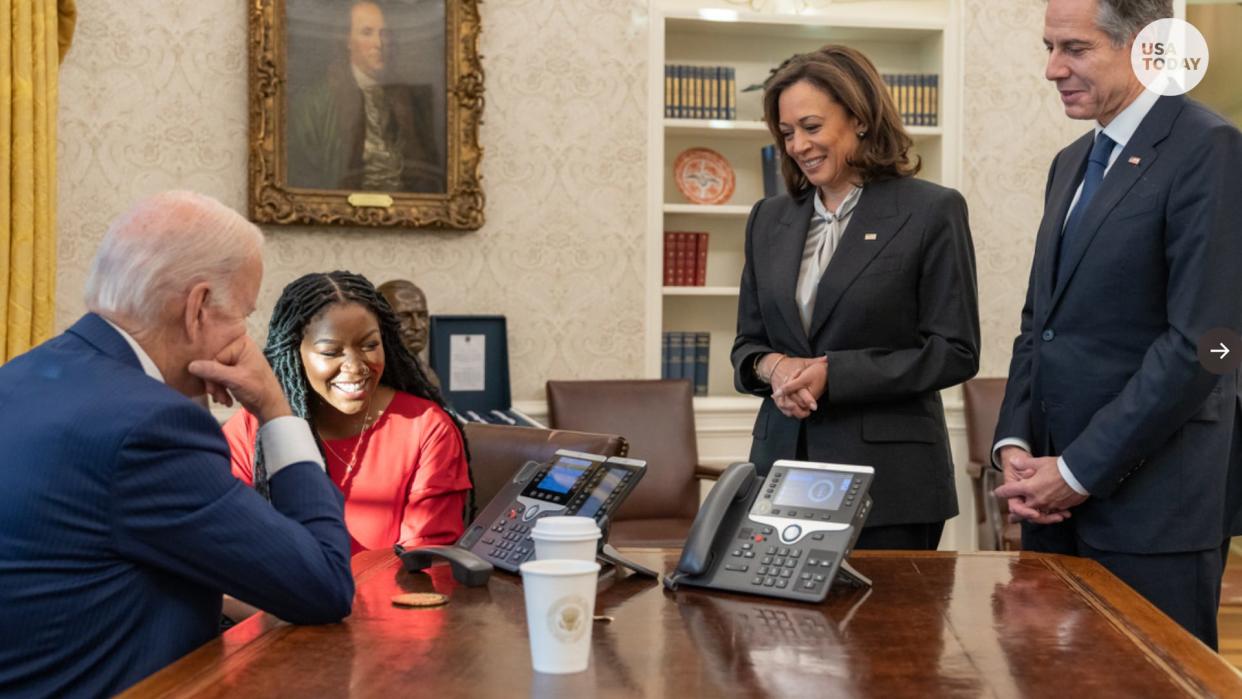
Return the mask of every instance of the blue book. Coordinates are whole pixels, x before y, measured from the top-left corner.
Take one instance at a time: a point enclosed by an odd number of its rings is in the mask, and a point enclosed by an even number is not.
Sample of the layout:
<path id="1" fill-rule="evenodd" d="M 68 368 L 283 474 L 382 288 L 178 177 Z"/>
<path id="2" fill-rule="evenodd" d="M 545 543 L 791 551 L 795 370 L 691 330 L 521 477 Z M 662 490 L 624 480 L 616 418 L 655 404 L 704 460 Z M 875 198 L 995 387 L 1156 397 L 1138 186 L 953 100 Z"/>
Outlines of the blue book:
<path id="1" fill-rule="evenodd" d="M 661 379 L 668 379 L 669 375 L 669 351 L 668 345 L 669 341 L 669 333 L 662 333 L 660 337 L 660 375 Z"/>
<path id="2" fill-rule="evenodd" d="M 710 342 L 710 333 L 706 332 L 693 333 L 695 340 L 695 358 L 693 379 L 694 385 L 694 396 L 706 396 L 708 392 L 708 377 Z"/>
<path id="3" fill-rule="evenodd" d="M 914 86 L 913 93 L 913 105 L 912 124 L 918 126 L 923 125 L 923 75 L 917 74 L 912 76 Z"/>
<path id="4" fill-rule="evenodd" d="M 691 332 L 682 332 L 682 361 L 681 368 L 682 372 L 679 378 L 689 379 L 693 385 L 695 375 L 696 347 L 695 333 Z"/>
<path id="5" fill-rule="evenodd" d="M 919 125 L 924 126 L 928 125 L 930 121 L 930 75 L 923 74 L 919 76 L 919 117 L 918 121 Z"/>
<path id="6" fill-rule="evenodd" d="M 672 80 L 672 67 L 667 64 L 664 67 L 664 118 L 672 117 L 672 103 L 673 99 Z"/>
<path id="7" fill-rule="evenodd" d="M 761 147 L 762 169 L 764 192 L 764 198 L 776 196 L 786 192 L 785 183 L 780 168 L 777 147 L 774 143 Z"/>
<path id="8" fill-rule="evenodd" d="M 723 77 L 724 67 L 717 66 L 712 69 L 713 76 L 712 81 L 712 91 L 713 95 L 712 104 L 713 119 L 724 119 L 724 98 L 723 89 L 724 81 Z"/>
<path id="9" fill-rule="evenodd" d="M 668 332 L 669 342 L 669 367 L 667 379 L 677 379 L 684 378 L 683 370 L 682 368 L 684 359 L 683 354 L 683 333 L 679 332 Z"/>
<path id="10" fill-rule="evenodd" d="M 674 90 L 676 94 L 674 112 L 674 118 L 684 118 L 686 105 L 685 72 L 684 66 L 678 65 L 674 65 L 674 80 L 675 86 Z"/>

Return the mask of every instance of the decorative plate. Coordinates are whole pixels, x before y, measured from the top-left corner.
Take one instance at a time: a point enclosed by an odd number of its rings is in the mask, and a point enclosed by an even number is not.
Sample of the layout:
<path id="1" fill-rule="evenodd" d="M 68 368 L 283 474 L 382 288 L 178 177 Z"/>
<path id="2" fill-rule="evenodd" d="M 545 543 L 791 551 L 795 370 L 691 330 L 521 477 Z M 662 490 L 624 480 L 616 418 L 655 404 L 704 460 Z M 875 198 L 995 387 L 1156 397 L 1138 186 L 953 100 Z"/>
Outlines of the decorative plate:
<path id="1" fill-rule="evenodd" d="M 735 177 L 733 169 L 725 158 L 716 151 L 705 148 L 692 148 L 684 151 L 676 157 L 674 165 L 674 178 L 679 191 L 691 202 L 697 204 L 717 205 L 726 203 L 734 193 Z"/>

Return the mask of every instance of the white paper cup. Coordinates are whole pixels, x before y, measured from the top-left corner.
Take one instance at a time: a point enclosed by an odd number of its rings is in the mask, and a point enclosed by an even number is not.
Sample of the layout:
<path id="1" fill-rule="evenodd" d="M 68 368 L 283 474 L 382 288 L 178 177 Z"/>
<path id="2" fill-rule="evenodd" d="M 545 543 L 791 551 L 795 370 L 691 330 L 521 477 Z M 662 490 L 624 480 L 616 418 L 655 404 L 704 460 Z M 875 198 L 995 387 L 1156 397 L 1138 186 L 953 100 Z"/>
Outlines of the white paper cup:
<path id="1" fill-rule="evenodd" d="M 600 565 L 593 561 L 571 560 L 537 560 L 524 563 L 519 567 L 523 582 L 528 632 L 534 670 L 541 673 L 566 674 L 586 671 L 589 665 L 596 585 Z"/>
<path id="2" fill-rule="evenodd" d="M 568 559 L 590 561 L 594 561 L 596 557 L 597 545 L 601 532 L 594 519 L 587 517 L 565 516 L 555 516 L 538 519 L 531 532 L 537 560 Z"/>

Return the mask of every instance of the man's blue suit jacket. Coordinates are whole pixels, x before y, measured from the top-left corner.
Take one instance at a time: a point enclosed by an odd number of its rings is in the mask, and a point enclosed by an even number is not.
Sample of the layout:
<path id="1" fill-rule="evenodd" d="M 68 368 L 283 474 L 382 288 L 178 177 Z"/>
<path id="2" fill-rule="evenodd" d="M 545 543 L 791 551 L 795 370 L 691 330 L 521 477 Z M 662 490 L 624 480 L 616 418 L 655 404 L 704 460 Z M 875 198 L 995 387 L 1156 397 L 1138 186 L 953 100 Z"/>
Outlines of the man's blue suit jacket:
<path id="1" fill-rule="evenodd" d="M 353 595 L 348 536 L 343 523 L 343 498 L 316 464 L 302 461 L 282 469 L 271 481 L 271 505 L 231 475 L 227 445 L 211 413 L 143 372 L 135 354 L 121 336 L 97 315 L 88 314 L 63 334 L 0 367 L 0 619 L 0 696 L 98 696 L 115 694 L 205 642 L 217 634 L 222 591 L 295 623 L 329 623 L 348 615 Z"/>
<path id="2" fill-rule="evenodd" d="M 1051 167 L 1029 284 L 996 436 L 1025 438 L 1036 456 L 1060 455 L 1092 497 L 1072 512 L 1076 534 L 1095 549 L 1131 553 L 1173 553 L 1219 548 L 1234 506 L 1225 495 L 1238 401 L 1235 376 L 1213 376 L 1198 363 L 1196 343 L 1208 329 L 1242 327 L 1242 239 L 1238 213 L 1242 203 L 1242 132 L 1192 99 L 1166 96 L 1157 100 L 1110 169 L 1065 250 L 1059 252 L 1062 226 L 1083 173 L 1095 133 L 1089 132 L 1056 155 Z"/>

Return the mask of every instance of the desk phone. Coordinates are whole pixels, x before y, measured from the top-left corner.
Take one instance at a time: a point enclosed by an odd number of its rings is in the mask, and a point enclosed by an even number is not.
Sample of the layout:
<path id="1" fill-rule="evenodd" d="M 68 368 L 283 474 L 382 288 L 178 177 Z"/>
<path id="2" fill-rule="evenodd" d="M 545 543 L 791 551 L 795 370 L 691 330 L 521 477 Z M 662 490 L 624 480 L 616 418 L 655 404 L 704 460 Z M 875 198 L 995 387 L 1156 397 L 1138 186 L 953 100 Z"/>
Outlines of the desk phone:
<path id="1" fill-rule="evenodd" d="M 606 542 L 608 519 L 634 489 L 645 472 L 646 461 L 617 457 L 607 457 L 568 450 L 558 450 L 549 463 L 527 462 L 472 522 L 456 545 L 469 550 L 503 571 L 517 572 L 520 564 L 534 557 L 534 544 L 530 534 L 537 520 L 542 517 L 573 515 L 594 518 L 601 529 L 601 546 Z"/>
<path id="2" fill-rule="evenodd" d="M 671 589 L 686 585 L 812 602 L 823 602 L 833 581 L 840 577 L 853 584 L 867 585 L 871 582 L 844 562 L 855 543 L 872 505 L 868 492 L 875 469 L 865 466 L 781 460 L 776 461 L 765 479 L 758 476 L 752 464 L 734 464 L 727 469 L 710 492 L 692 526 L 676 570 L 665 578 L 665 586 Z"/>

